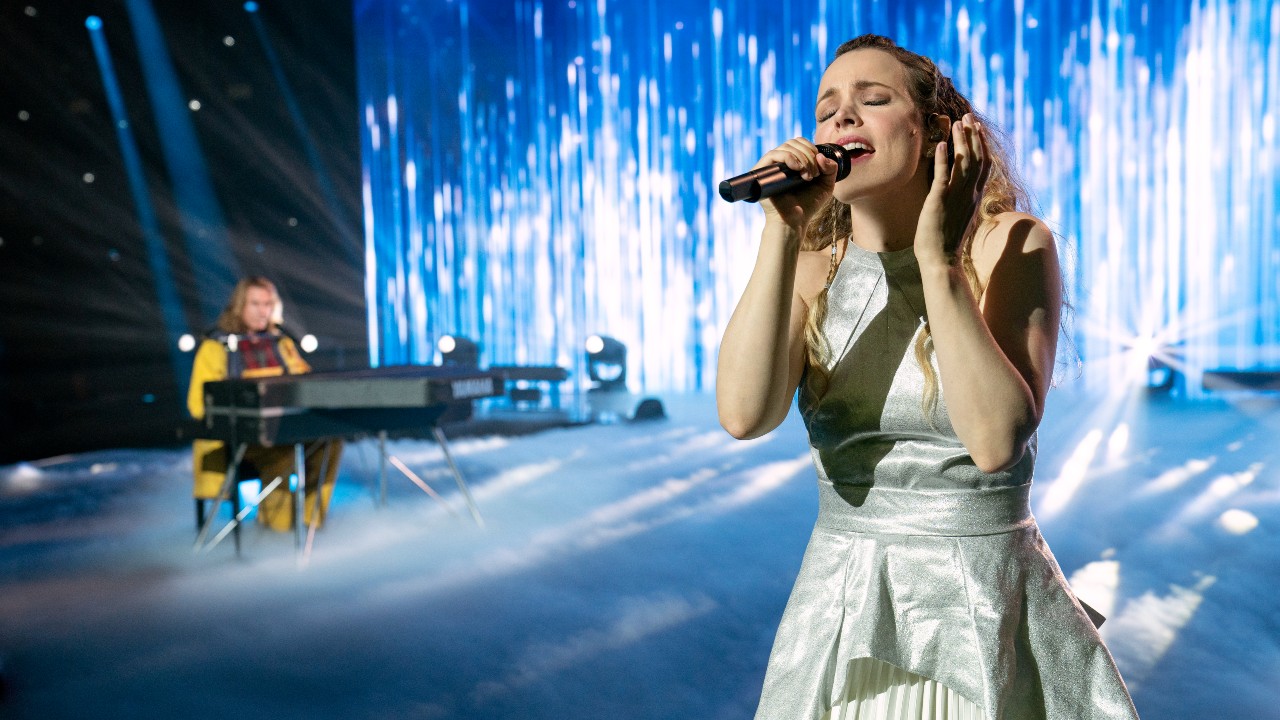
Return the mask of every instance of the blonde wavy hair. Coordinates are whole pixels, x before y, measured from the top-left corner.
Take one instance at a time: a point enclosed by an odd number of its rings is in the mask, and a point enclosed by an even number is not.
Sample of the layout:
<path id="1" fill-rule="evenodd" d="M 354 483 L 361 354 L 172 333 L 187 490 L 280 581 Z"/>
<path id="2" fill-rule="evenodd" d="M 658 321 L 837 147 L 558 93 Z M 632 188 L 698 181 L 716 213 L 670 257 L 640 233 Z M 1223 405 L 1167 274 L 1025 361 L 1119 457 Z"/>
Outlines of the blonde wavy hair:
<path id="1" fill-rule="evenodd" d="M 280 296 L 275 285 L 268 279 L 262 276 L 251 276 L 240 279 L 233 291 L 227 304 L 216 321 L 216 328 L 221 331 L 233 334 L 244 334 L 248 329 L 243 322 L 243 314 L 247 299 L 247 295 L 250 288 L 264 289 L 270 293 L 274 301 L 275 311 L 269 327 L 270 332 L 278 330 L 278 317 L 280 310 Z"/>
<path id="2" fill-rule="evenodd" d="M 901 47 L 888 37 L 866 34 L 838 46 L 833 59 L 857 50 L 872 49 L 886 52 L 898 60 L 907 72 L 909 93 L 920 113 L 922 126 L 928 128 L 934 115 L 946 116 L 954 123 L 970 112 L 982 123 L 988 146 L 991 166 L 978 211 L 966 229 L 955 251 L 975 297 L 980 298 L 983 290 L 970 255 L 978 228 L 985 222 L 1004 212 L 1028 209 L 1029 196 L 1015 172 L 1001 134 L 981 116 L 930 59 Z M 826 368 L 831 359 L 831 350 L 822 331 L 827 315 L 829 288 L 839 265 L 833 260 L 824 288 L 809 307 L 804 331 L 810 380 L 819 394 L 824 393 L 828 378 Z M 823 250 L 851 235 L 851 214 L 847 205 L 831 197 L 808 223 L 801 246 L 801 250 Z M 929 329 L 926 324 L 915 343 L 914 355 L 926 378 L 921 406 L 926 418 L 932 418 L 937 406 L 939 382 L 931 361 L 932 343 Z M 948 142 L 948 160 L 954 160 L 952 147 Z M 932 182 L 933 166 L 928 164 L 929 178 Z"/>

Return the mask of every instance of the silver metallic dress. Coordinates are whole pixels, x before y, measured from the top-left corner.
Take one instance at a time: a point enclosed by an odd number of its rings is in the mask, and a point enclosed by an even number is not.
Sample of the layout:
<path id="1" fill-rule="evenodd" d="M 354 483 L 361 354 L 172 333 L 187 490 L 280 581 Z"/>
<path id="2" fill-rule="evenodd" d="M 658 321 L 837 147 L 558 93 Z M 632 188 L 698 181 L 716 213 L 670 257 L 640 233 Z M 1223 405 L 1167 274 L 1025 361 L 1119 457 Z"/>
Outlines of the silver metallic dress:
<path id="1" fill-rule="evenodd" d="M 921 407 L 924 377 L 914 355 L 914 342 L 923 325 L 925 307 L 918 265 L 911 249 L 890 253 L 867 252 L 850 243 L 829 292 L 829 315 L 824 329 L 834 357 L 824 389 L 810 372 L 801 384 L 799 404 L 809 432 L 819 489 L 819 515 L 770 657 L 756 720 L 818 720 L 834 705 L 847 683 L 851 659 L 874 658 L 938 682 L 982 708 L 986 720 L 1137 718 L 1136 712 L 1111 657 L 1042 538 L 1028 505 L 1036 447 L 1034 437 L 1021 460 L 1010 469 L 990 474 L 979 471 L 953 430 L 941 395 L 930 420 Z"/>

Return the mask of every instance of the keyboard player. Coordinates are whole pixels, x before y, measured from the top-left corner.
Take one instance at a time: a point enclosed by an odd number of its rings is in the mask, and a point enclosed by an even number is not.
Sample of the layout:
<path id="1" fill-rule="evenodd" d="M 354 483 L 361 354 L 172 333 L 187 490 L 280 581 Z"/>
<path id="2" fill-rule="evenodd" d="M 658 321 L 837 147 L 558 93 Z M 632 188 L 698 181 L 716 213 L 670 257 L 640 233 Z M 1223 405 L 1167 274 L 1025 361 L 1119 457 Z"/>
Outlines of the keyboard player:
<path id="1" fill-rule="evenodd" d="M 188 396 L 188 408 L 196 420 L 204 418 L 204 383 L 234 378 L 258 378 L 310 372 L 310 368 L 291 339 L 280 328 L 281 303 L 275 285 L 263 276 L 252 276 L 239 281 L 212 331 L 203 340 L 196 353 Z M 317 496 L 322 504 L 318 521 L 323 519 L 331 497 L 342 451 L 342 440 L 334 438 L 307 443 L 305 449 L 305 523 L 310 525 L 316 512 Z M 193 444 L 194 494 L 197 499 L 212 499 L 218 495 L 226 479 L 228 451 L 222 441 L 196 439 Z M 249 446 L 244 458 L 256 468 L 265 485 L 270 479 L 291 474 L 294 469 L 294 450 L 291 446 L 277 447 Z M 269 494 L 258 506 L 258 522 L 276 531 L 291 531 L 293 520 L 293 497 L 286 484 Z"/>

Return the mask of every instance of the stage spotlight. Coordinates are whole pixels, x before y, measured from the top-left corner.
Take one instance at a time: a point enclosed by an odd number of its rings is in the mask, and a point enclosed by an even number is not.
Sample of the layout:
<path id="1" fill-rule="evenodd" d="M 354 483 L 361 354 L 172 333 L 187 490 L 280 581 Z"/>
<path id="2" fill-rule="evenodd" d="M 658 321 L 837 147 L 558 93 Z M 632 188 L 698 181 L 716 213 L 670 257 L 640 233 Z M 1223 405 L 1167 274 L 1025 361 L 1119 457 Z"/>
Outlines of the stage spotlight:
<path id="1" fill-rule="evenodd" d="M 662 402 L 656 398 L 639 398 L 628 391 L 626 383 L 627 347 L 621 342 L 608 336 L 592 335 L 585 342 L 588 378 L 595 384 L 588 390 L 588 402 L 593 420 L 603 422 L 659 420 L 666 417 Z"/>
<path id="2" fill-rule="evenodd" d="M 600 335 L 592 335 L 586 340 L 585 347 L 587 355 L 587 369 L 590 380 L 595 383 L 593 390 L 612 391 L 626 391 L 626 374 L 627 350 L 624 344 L 613 338 Z"/>
<path id="3" fill-rule="evenodd" d="M 1176 392 L 1180 373 L 1167 361 L 1171 358 L 1175 358 L 1175 347 L 1151 332 L 1135 336 L 1122 346 L 1132 359 L 1137 376 L 1134 382 L 1152 394 L 1171 394 Z"/>
<path id="4" fill-rule="evenodd" d="M 480 350 L 479 345 L 470 339 L 461 336 L 445 335 L 438 340 L 437 347 L 441 354 L 443 366 L 466 367 L 478 367 Z"/>
<path id="5" fill-rule="evenodd" d="M 318 347 L 318 341 L 315 335 L 309 334 L 305 334 L 301 339 L 299 343 L 300 347 L 303 352 L 310 353 L 314 352 Z"/>
<path id="6" fill-rule="evenodd" d="M 245 3 L 243 7 L 247 12 L 252 13 L 256 12 L 258 9 L 258 3 L 251 0 Z"/>
<path id="7" fill-rule="evenodd" d="M 187 333 L 180 336 L 178 340 L 178 347 L 181 352 L 189 352 L 196 348 L 196 340 L 191 334 Z"/>
<path id="8" fill-rule="evenodd" d="M 1147 366 L 1146 387 L 1153 392 L 1167 393 L 1173 390 L 1176 380 L 1177 372 L 1166 363 L 1155 356 L 1148 357 Z"/>
<path id="9" fill-rule="evenodd" d="M 1133 341 L 1130 347 L 1139 359 L 1145 359 L 1145 373 L 1140 381 L 1150 394 L 1180 395 L 1184 389 L 1184 380 L 1178 369 L 1184 354 L 1184 347 L 1181 341 L 1167 341 L 1151 336 L 1140 336 Z"/>
<path id="10" fill-rule="evenodd" d="M 86 28 L 92 31 L 100 30 L 103 24 L 102 20 L 97 16 L 89 16 L 85 22 Z"/>

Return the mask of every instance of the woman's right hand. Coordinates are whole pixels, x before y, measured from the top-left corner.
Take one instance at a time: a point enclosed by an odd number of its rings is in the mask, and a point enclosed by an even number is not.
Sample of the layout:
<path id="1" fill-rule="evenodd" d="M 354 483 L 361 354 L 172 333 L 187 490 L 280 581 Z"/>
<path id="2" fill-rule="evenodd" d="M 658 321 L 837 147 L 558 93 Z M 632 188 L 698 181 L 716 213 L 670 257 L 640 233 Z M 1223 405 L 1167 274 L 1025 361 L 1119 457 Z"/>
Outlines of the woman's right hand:
<path id="1" fill-rule="evenodd" d="M 789 168 L 800 173 L 808 182 L 791 191 L 760 200 L 759 205 L 765 210 L 767 222 L 777 220 L 796 230 L 803 229 L 809 220 L 833 191 L 838 164 L 819 153 L 815 144 L 803 137 L 796 137 L 766 153 L 754 167 L 756 169 L 777 163 L 783 163 Z"/>

